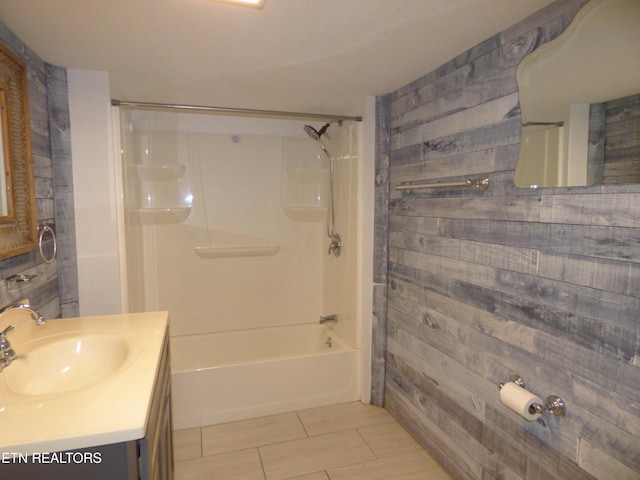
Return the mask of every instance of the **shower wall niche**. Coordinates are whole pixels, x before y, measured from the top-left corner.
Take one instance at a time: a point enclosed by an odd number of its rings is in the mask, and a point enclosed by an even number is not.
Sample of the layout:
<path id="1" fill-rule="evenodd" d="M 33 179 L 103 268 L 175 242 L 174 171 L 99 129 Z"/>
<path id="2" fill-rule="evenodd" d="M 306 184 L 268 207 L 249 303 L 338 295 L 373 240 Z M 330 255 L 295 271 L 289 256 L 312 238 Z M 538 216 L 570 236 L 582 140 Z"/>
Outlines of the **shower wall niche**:
<path id="1" fill-rule="evenodd" d="M 341 318 L 336 327 L 343 338 L 355 345 L 356 313 L 356 224 L 357 124 L 331 126 L 336 162 L 336 224 L 345 245 L 339 259 L 327 255 L 326 215 L 328 186 L 328 161 L 316 142 L 305 136 L 302 121 L 120 109 L 125 225 L 127 298 L 130 311 L 169 309 L 172 322 L 172 335 L 188 335 L 273 326 L 317 322 L 320 316 L 335 313 Z"/>

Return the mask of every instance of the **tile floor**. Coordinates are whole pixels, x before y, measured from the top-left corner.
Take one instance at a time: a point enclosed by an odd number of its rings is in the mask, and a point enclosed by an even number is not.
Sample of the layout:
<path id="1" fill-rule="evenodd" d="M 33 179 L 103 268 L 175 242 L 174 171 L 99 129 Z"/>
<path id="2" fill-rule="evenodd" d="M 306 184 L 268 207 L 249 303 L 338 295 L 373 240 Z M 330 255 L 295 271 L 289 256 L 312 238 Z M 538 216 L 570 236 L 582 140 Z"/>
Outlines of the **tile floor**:
<path id="1" fill-rule="evenodd" d="M 176 467 L 175 480 L 313 480 L 449 480 L 451 479 L 390 415 L 386 410 L 355 402 L 288 413 L 174 432 Z"/>

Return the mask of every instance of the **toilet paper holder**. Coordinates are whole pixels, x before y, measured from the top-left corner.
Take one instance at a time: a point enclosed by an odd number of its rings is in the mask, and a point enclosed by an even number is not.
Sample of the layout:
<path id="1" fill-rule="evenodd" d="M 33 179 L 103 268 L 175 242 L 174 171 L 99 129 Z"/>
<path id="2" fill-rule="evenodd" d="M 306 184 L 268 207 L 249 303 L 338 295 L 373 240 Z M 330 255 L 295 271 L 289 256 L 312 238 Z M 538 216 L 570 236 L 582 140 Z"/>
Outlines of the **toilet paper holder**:
<path id="1" fill-rule="evenodd" d="M 564 416 L 566 412 L 566 406 L 562 398 L 556 395 L 548 395 L 545 402 L 543 405 L 537 404 L 530 406 L 536 410 L 529 413 L 543 413 L 545 410 L 557 416 Z M 521 376 L 516 374 L 509 377 L 509 381 L 514 383 L 520 387 L 525 389 L 525 383 Z M 504 383 L 499 383 L 499 390 L 504 386 Z"/>

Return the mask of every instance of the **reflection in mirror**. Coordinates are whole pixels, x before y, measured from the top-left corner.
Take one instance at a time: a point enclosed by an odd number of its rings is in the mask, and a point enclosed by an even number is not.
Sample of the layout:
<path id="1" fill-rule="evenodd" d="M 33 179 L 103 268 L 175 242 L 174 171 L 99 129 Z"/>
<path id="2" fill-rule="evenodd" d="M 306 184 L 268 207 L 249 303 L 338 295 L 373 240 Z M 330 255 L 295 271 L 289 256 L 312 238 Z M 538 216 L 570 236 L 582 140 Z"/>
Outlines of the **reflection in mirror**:
<path id="1" fill-rule="evenodd" d="M 10 142 L 8 119 L 7 89 L 4 85 L 0 85 L 0 142 L 2 142 L 2 148 L 0 148 L 0 222 L 2 217 L 11 217 L 13 212 L 12 205 L 10 173 Z"/>
<path id="2" fill-rule="evenodd" d="M 527 188 L 590 185 L 609 183 L 640 183 L 640 0 L 590 0 L 578 13 L 567 29 L 558 37 L 527 56 L 518 67 L 517 74 L 522 120 L 521 150 L 515 174 L 515 185 Z"/>

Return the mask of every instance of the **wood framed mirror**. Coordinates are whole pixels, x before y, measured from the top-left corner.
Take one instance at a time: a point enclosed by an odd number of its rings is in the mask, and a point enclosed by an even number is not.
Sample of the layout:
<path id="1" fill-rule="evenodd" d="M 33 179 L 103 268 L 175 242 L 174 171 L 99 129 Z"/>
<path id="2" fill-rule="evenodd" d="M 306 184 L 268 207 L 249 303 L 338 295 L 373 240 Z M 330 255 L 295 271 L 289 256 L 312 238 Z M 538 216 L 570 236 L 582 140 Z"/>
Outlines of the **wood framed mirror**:
<path id="1" fill-rule="evenodd" d="M 0 126 L 2 144 L 0 151 L 0 260 L 5 259 L 37 249 L 37 219 L 31 149 L 31 141 L 29 116 L 27 74 L 25 65 L 16 55 L 0 43 Z"/>

